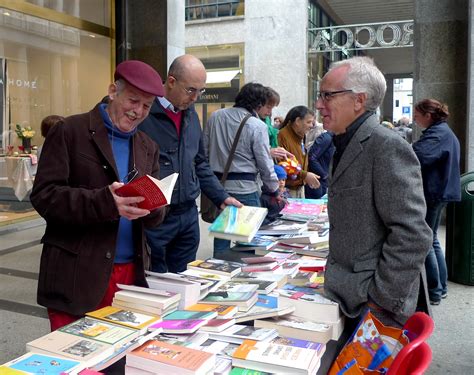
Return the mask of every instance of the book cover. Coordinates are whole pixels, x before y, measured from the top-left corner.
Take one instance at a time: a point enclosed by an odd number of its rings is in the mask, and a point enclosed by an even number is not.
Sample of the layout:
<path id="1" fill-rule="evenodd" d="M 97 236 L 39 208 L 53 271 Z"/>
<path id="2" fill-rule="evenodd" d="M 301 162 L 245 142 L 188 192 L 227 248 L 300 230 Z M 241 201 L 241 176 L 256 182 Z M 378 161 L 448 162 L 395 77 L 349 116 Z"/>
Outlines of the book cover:
<path id="1" fill-rule="evenodd" d="M 234 367 L 231 371 L 229 375 L 271 375 L 270 373 L 256 370 Z"/>
<path id="2" fill-rule="evenodd" d="M 250 242 L 267 215 L 268 209 L 261 207 L 245 206 L 238 208 L 234 206 L 226 206 L 225 208 L 211 225 L 209 228 L 210 235 L 219 238 L 234 240 L 238 240 L 246 242 Z"/>
<path id="3" fill-rule="evenodd" d="M 226 329 L 235 324 L 235 319 L 212 319 L 208 321 L 206 325 L 202 326 L 200 329 L 201 331 L 210 332 L 220 332 Z"/>
<path id="4" fill-rule="evenodd" d="M 299 216 L 303 218 L 310 219 L 317 217 L 323 210 L 325 203 L 315 200 L 310 201 L 309 199 L 301 200 L 302 199 L 288 198 L 287 203 L 280 213 L 283 215 L 295 215 Z"/>
<path id="5" fill-rule="evenodd" d="M 159 321 L 162 319 L 160 317 L 138 313 L 130 310 L 127 310 L 110 306 L 108 306 L 101 309 L 90 312 L 85 315 L 93 317 L 97 319 L 104 320 L 109 322 L 126 326 L 138 329 L 142 329 L 147 327 L 151 324 Z"/>
<path id="6" fill-rule="evenodd" d="M 135 367 L 155 373 L 160 372 L 164 373 L 187 374 L 193 374 L 199 372 L 201 374 L 207 374 L 215 366 L 215 356 L 214 354 L 181 346 L 174 345 L 157 340 L 152 340 L 147 342 L 127 355 L 127 365 Z"/>
<path id="7" fill-rule="evenodd" d="M 56 355 L 82 362 L 87 362 L 87 367 L 113 354 L 115 350 L 113 346 L 73 335 L 59 331 L 54 331 L 35 340 L 28 342 L 26 345 L 27 350 L 43 354 L 56 356 Z"/>
<path id="8" fill-rule="evenodd" d="M 58 357 L 29 352 L 4 364 L 0 368 L 0 374 L 38 374 L 47 374 L 58 375 L 64 372 L 78 371 L 84 367 L 81 362 Z M 13 371 L 9 371 L 10 368 Z"/>
<path id="9" fill-rule="evenodd" d="M 269 328 L 273 328 L 277 330 L 280 336 L 291 337 L 297 339 L 309 340 L 321 343 L 326 343 L 334 337 L 333 324 L 329 323 L 311 321 L 291 315 L 286 315 L 286 316 L 267 319 L 257 319 L 254 323 L 256 327 Z"/>
<path id="10" fill-rule="evenodd" d="M 174 173 L 161 180 L 159 180 L 149 175 L 145 175 L 132 181 L 124 185 L 115 191 L 116 194 L 125 197 L 135 197 L 140 196 L 146 199 L 136 205 L 139 206 L 137 207 L 149 210 L 153 210 L 159 207 L 167 205 L 170 203 L 173 189 L 178 177 L 178 173 Z"/>
<path id="11" fill-rule="evenodd" d="M 258 248 L 267 249 L 271 247 L 274 243 L 274 238 L 267 236 L 263 236 L 255 235 L 251 241 L 247 242 L 241 241 L 237 241 L 236 246 L 237 247 L 245 247 Z"/>
<path id="12" fill-rule="evenodd" d="M 299 234 L 305 231 L 308 227 L 307 223 L 300 223 L 291 221 L 283 220 L 278 219 L 266 225 L 262 225 L 257 232 L 258 235 L 272 235 L 295 234 Z"/>
<path id="13" fill-rule="evenodd" d="M 211 339 L 230 342 L 236 343 L 240 343 L 246 340 L 250 340 L 261 341 L 263 340 L 268 341 L 276 337 L 278 333 L 275 329 L 258 328 L 250 326 L 236 324 L 232 326 L 221 332 L 215 332 L 208 334 Z"/>
<path id="14" fill-rule="evenodd" d="M 169 320 L 183 320 L 190 319 L 197 320 L 195 319 L 204 320 L 209 320 L 214 318 L 218 315 L 217 312 L 213 311 L 196 311 L 182 310 L 178 310 L 164 316 L 163 319 L 164 321 Z"/>
<path id="15" fill-rule="evenodd" d="M 245 340 L 233 354 L 233 366 L 252 368 L 256 370 L 265 370 L 272 373 L 301 374 L 315 374 L 319 366 L 320 362 L 320 358 L 315 350 L 278 344 L 270 342 L 259 342 L 251 340 Z"/>
<path id="16" fill-rule="evenodd" d="M 277 284 L 275 281 L 263 280 L 253 279 L 255 280 L 238 280 L 232 281 L 237 284 L 248 285 L 257 285 L 257 290 L 256 288 L 257 293 L 263 294 L 267 294 L 274 290 L 277 286 Z"/>
<path id="17" fill-rule="evenodd" d="M 120 290 L 115 293 L 116 299 L 132 303 L 139 305 L 144 305 L 159 308 L 163 310 L 171 306 L 171 305 L 179 303 L 181 296 L 175 293 L 171 296 L 156 295 L 147 293 L 137 292 L 129 290 Z"/>
<path id="18" fill-rule="evenodd" d="M 208 273 L 212 273 L 229 277 L 231 277 L 240 272 L 242 264 L 213 258 L 210 258 L 206 260 L 196 260 L 192 262 L 188 263 L 187 268 L 190 269 L 202 271 Z"/>
<path id="19" fill-rule="evenodd" d="M 265 272 L 241 272 L 232 279 L 235 281 L 243 281 L 260 280 L 273 281 L 277 283 L 277 287 L 280 288 L 288 282 L 288 276 L 284 274 L 277 274 L 270 272 L 263 271 Z"/>
<path id="20" fill-rule="evenodd" d="M 193 333 L 197 331 L 201 327 L 207 323 L 207 320 L 195 320 L 189 319 L 187 320 L 166 320 L 152 325 L 148 327 L 148 331 L 152 331 L 156 329 L 162 329 L 164 333 Z"/>
<path id="21" fill-rule="evenodd" d="M 192 348 L 197 349 L 205 342 L 209 339 L 209 334 L 205 332 L 198 332 L 190 334 L 180 334 L 164 333 L 160 333 L 159 340 L 171 344 L 180 346 L 184 346 Z"/>
<path id="22" fill-rule="evenodd" d="M 228 306 L 224 305 L 212 304 L 199 303 L 186 307 L 186 310 L 192 311 L 217 312 L 219 319 L 225 319 L 233 317 L 237 313 L 238 309 L 237 306 Z"/>
<path id="23" fill-rule="evenodd" d="M 97 341 L 116 346 L 118 346 L 139 336 L 139 330 L 117 325 L 111 324 L 107 322 L 88 317 L 84 317 L 70 324 L 58 329 L 59 331 Z"/>
<path id="24" fill-rule="evenodd" d="M 245 306 L 249 305 L 252 301 L 255 302 L 254 299 L 256 300 L 257 296 L 257 292 L 235 292 L 219 291 L 214 292 L 210 292 L 206 297 L 202 299 L 202 302 L 207 303 L 212 303 L 232 305 Z"/>
<path id="25" fill-rule="evenodd" d="M 295 311 L 295 307 L 290 305 L 284 306 L 279 306 L 277 296 L 259 294 L 257 302 L 248 311 L 244 312 L 240 312 L 236 314 L 235 318 L 237 323 L 258 319 L 262 319 L 272 317 L 286 315 L 290 314 Z"/>
<path id="26" fill-rule="evenodd" d="M 270 343 L 282 345 L 291 346 L 297 348 L 303 348 L 315 350 L 320 358 L 325 351 L 326 347 L 325 343 L 321 343 L 297 338 L 287 337 L 278 336 L 270 341 Z"/>

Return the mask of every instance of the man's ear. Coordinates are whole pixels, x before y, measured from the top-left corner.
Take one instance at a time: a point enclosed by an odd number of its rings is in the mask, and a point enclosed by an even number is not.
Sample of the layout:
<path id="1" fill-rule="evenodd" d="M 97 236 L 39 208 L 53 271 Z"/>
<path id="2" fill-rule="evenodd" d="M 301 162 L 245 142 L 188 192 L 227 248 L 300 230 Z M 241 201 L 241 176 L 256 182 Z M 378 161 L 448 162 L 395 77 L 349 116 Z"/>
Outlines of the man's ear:
<path id="1" fill-rule="evenodd" d="M 359 111 L 365 108 L 366 103 L 367 99 L 367 94 L 365 93 L 358 93 L 356 94 L 355 107 L 356 111 Z"/>
<path id="2" fill-rule="evenodd" d="M 114 100 L 117 94 L 117 85 L 115 83 L 111 83 L 108 88 L 108 95 L 110 100 Z"/>

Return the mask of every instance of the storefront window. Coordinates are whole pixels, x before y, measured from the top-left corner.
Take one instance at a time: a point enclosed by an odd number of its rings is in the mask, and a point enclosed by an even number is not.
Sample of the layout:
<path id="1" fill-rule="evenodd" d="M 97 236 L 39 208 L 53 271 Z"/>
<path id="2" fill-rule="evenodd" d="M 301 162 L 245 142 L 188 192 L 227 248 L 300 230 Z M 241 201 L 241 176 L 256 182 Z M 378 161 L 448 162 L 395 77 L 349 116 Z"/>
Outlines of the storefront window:
<path id="1" fill-rule="evenodd" d="M 186 21 L 201 19 L 235 16 L 244 15 L 244 0 L 186 0 L 186 7 L 185 16 Z"/>
<path id="2" fill-rule="evenodd" d="M 9 145 L 17 146 L 21 143 L 14 131 L 14 125 L 30 126 L 37 132 L 31 143 L 38 146 L 43 143 L 40 133 L 40 122 L 46 115 L 55 114 L 65 116 L 89 110 L 104 96 L 111 77 L 110 38 L 11 10 L 0 9 L 0 57 L 3 79 L 0 83 L 3 89 L 3 128 L 2 147 L 5 151 Z"/>

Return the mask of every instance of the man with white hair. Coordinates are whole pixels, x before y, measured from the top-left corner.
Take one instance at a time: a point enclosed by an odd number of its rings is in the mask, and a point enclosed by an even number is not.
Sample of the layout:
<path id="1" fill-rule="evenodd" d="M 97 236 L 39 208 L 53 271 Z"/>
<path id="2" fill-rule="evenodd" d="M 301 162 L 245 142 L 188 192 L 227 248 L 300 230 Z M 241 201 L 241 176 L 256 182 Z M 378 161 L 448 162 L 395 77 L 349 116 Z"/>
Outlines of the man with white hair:
<path id="1" fill-rule="evenodd" d="M 325 278 L 325 291 L 330 298 L 338 302 L 343 313 L 350 318 L 358 318 L 368 309 L 385 324 L 400 327 L 415 311 L 419 295 L 420 275 L 432 239 L 431 232 L 424 220 L 426 210 L 419 163 L 410 145 L 394 132 L 381 126 L 375 112 L 382 102 L 386 89 L 385 78 L 369 57 L 353 57 L 333 64 L 322 80 L 316 107 L 320 112 L 324 128 L 334 133 L 334 142 L 336 149 L 329 172 L 328 207 L 330 226 L 329 253 Z"/>

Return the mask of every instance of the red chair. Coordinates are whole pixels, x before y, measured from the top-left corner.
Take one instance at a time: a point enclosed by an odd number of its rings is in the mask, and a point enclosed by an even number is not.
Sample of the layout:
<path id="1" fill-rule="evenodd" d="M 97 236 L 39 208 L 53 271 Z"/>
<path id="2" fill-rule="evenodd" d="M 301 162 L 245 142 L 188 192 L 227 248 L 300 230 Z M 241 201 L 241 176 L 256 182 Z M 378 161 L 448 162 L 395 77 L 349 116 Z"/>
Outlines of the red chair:
<path id="1" fill-rule="evenodd" d="M 430 347 L 425 341 L 432 334 L 434 327 L 434 323 L 431 317 L 426 314 L 421 312 L 417 312 L 408 319 L 403 328 L 410 340 L 410 343 L 405 346 L 397 355 L 388 370 L 387 375 L 422 375 L 426 371 L 430 364 L 432 359 L 432 353 Z"/>

